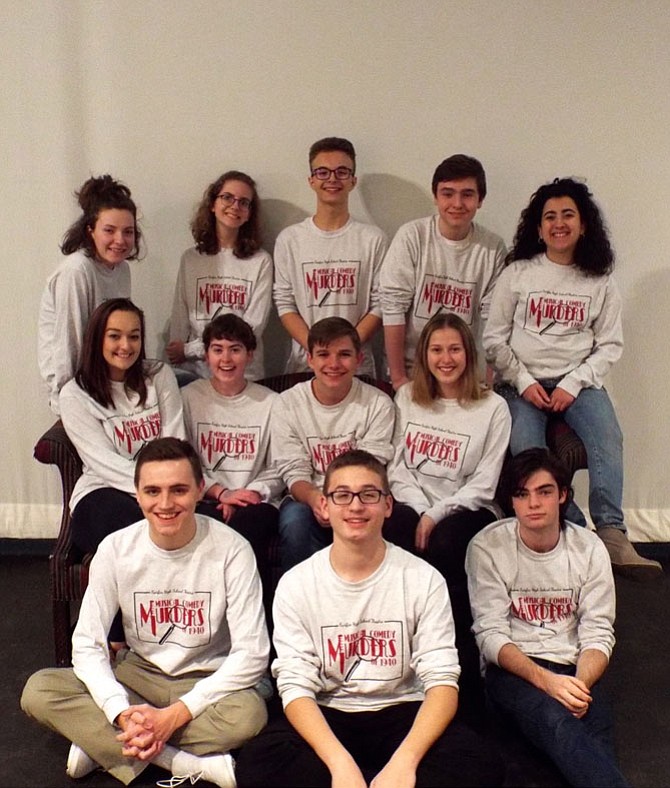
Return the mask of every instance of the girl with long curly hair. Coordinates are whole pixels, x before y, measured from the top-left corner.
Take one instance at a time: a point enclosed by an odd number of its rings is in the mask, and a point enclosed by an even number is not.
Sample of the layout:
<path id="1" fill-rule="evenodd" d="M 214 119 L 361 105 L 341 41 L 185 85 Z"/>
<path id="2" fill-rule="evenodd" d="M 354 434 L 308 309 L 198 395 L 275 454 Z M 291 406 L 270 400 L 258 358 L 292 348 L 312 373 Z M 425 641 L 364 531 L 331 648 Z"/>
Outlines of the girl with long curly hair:
<path id="1" fill-rule="evenodd" d="M 615 259 L 602 213 L 586 185 L 572 178 L 560 178 L 537 189 L 522 213 L 505 269 L 496 284 L 483 342 L 488 361 L 495 369 L 501 384 L 498 390 L 507 399 L 513 422 L 510 448 L 513 455 L 532 447 L 546 447 L 546 428 L 548 416 L 560 414 L 581 439 L 586 448 L 589 472 L 589 514 L 609 553 L 614 570 L 641 578 L 661 572 L 660 564 L 640 557 L 628 540 L 622 509 L 623 477 L 623 439 L 616 414 L 603 383 L 606 375 L 622 353 L 621 297 L 611 274 Z M 585 526 L 584 515 L 573 503 L 566 518 Z"/>
<path id="2" fill-rule="evenodd" d="M 243 172 L 232 170 L 223 174 L 207 187 L 191 223 L 191 231 L 196 244 L 183 254 L 176 283 L 167 353 L 168 360 L 181 369 L 179 376 L 184 382 L 210 376 L 202 340 L 203 330 L 210 321 L 221 314 L 233 313 L 250 324 L 259 343 L 253 361 L 247 369 L 247 378 L 255 380 L 264 376 L 264 370 L 261 340 L 269 315 L 272 298 L 273 269 L 271 256 L 260 247 L 259 215 L 260 203 L 254 180 Z"/>

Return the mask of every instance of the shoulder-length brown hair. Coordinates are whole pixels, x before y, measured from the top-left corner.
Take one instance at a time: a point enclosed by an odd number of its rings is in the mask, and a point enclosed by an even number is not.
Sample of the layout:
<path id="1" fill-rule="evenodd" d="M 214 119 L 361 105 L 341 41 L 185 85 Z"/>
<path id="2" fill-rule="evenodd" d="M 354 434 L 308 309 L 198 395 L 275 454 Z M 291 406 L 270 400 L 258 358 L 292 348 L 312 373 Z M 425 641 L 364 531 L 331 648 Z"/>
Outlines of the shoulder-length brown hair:
<path id="1" fill-rule="evenodd" d="M 139 317 L 142 343 L 138 357 L 126 373 L 124 382 L 126 390 L 136 392 L 139 396 L 139 404 L 144 406 L 147 396 L 146 377 L 154 375 L 157 368 L 155 364 L 148 365 L 145 358 L 145 326 L 144 313 L 131 300 L 124 298 L 108 299 L 98 306 L 91 315 L 87 324 L 83 340 L 79 365 L 75 374 L 76 383 L 90 396 L 103 407 L 111 407 L 113 403 L 111 384 L 108 367 L 102 352 L 103 343 L 108 319 L 113 312 L 120 311 L 133 313 Z"/>
<path id="2" fill-rule="evenodd" d="M 255 181 L 248 175 L 239 171 L 232 170 L 226 172 L 207 187 L 191 221 L 191 231 L 198 251 L 203 254 L 212 255 L 217 254 L 220 248 L 216 230 L 216 219 L 211 209 L 225 182 L 233 180 L 241 181 L 250 187 L 252 192 L 252 197 L 248 220 L 239 229 L 233 251 L 235 256 L 241 259 L 249 258 L 260 248 L 261 244 L 259 215 L 260 211 L 260 204 Z"/>
<path id="3" fill-rule="evenodd" d="M 465 403 L 482 399 L 486 394 L 479 381 L 478 370 L 478 357 L 473 335 L 466 323 L 457 315 L 450 313 L 438 313 L 427 322 L 422 331 L 417 345 L 412 376 L 412 398 L 418 405 L 429 407 L 441 396 L 438 382 L 429 370 L 427 356 L 431 338 L 434 332 L 441 329 L 454 329 L 459 333 L 466 353 L 466 367 L 459 382 L 458 402 Z"/>

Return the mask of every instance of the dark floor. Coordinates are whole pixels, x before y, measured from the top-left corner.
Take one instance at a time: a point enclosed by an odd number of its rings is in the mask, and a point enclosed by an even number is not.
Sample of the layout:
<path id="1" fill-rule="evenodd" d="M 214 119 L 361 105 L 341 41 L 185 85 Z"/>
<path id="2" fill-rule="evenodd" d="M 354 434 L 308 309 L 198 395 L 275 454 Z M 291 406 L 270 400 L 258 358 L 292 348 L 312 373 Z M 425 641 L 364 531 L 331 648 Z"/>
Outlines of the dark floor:
<path id="1" fill-rule="evenodd" d="M 616 724 L 618 752 L 622 769 L 635 788 L 666 788 L 670 783 L 670 682 L 667 677 L 670 651 L 670 545 L 647 547 L 663 561 L 666 574 L 663 579 L 646 586 L 622 579 L 617 580 L 618 601 L 617 644 L 611 666 L 604 680 L 609 688 Z M 3 710 L 3 732 L 0 747 L 0 787 L 5 788 L 62 788 L 78 786 L 96 788 L 118 787 L 121 783 L 99 771 L 74 783 L 64 773 L 68 743 L 55 734 L 40 728 L 23 714 L 19 707 L 20 693 L 27 677 L 36 670 L 53 664 L 47 558 L 43 556 L 0 555 L 0 594 L 5 601 L 4 614 L 0 620 L 0 673 L 5 677 L 0 686 L 0 706 Z M 548 787 L 563 785 L 554 772 L 523 747 L 513 744 L 506 747 L 504 754 L 509 765 L 507 785 Z M 151 765 L 133 785 L 143 788 L 155 785 L 155 780 L 167 777 L 165 773 Z"/>

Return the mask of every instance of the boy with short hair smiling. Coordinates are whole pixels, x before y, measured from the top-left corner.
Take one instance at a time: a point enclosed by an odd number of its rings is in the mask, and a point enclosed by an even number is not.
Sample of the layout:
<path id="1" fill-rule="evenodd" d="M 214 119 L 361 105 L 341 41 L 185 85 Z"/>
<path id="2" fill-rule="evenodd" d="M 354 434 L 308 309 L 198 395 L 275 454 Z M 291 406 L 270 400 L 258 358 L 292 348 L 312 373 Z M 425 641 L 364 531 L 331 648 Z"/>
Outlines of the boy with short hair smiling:
<path id="1" fill-rule="evenodd" d="M 268 601 L 271 582 L 267 547 L 277 532 L 278 512 L 276 506 L 284 486 L 270 459 L 270 422 L 272 406 L 278 395 L 265 387 L 247 380 L 246 374 L 256 348 L 256 339 L 250 324 L 233 313 L 218 316 L 206 326 L 203 333 L 205 359 L 211 374 L 211 378 L 198 380 L 181 389 L 187 435 L 200 456 L 205 480 L 205 496 L 197 511 L 223 521 L 247 539 L 252 545 Z"/>
<path id="2" fill-rule="evenodd" d="M 198 457 L 190 443 L 174 438 L 161 438 L 148 443 L 138 454 L 135 475 L 137 497 L 145 519 L 111 534 L 101 544 L 91 563 L 90 579 L 73 637 L 73 668 L 43 669 L 29 678 L 20 701 L 24 712 L 72 741 L 66 771 L 70 778 L 82 778 L 99 765 L 127 786 L 151 762 L 172 772 L 175 785 L 203 778 L 222 788 L 235 788 L 232 760 L 226 753 L 256 734 L 268 719 L 265 704 L 255 688 L 267 666 L 269 644 L 261 602 L 261 589 L 249 543 L 230 529 L 194 512 L 204 484 Z M 120 606 L 129 648 L 110 665 L 107 631 Z"/>
<path id="3" fill-rule="evenodd" d="M 486 177 L 481 163 L 473 157 L 458 154 L 445 159 L 435 170 L 432 181 L 432 189 L 437 215 L 412 221 L 400 227 L 389 248 L 380 274 L 385 343 L 391 381 L 396 390 L 407 381 L 419 335 L 429 318 L 440 311 L 452 312 L 459 315 L 468 325 L 480 343 L 481 323 L 486 317 L 495 281 L 502 270 L 506 249 L 501 238 L 473 221 L 486 195 Z"/>
<path id="4" fill-rule="evenodd" d="M 237 769 L 238 785 L 331 787 L 481 785 L 500 785 L 502 774 L 499 758 L 470 730 L 454 719 L 458 701 L 458 662 L 449 597 L 443 577 L 424 561 L 383 540 L 382 527 L 393 506 L 384 466 L 367 452 L 356 450 L 337 456 L 327 470 L 320 503 L 322 516 L 333 528 L 333 544 L 285 574 L 277 588 L 274 607 L 276 659 L 272 666 L 286 714 L 241 751 Z"/>
<path id="5" fill-rule="evenodd" d="M 279 518 L 280 546 L 283 568 L 287 569 L 329 543 L 332 537 L 328 524 L 322 516 L 320 488 L 328 466 L 334 457 L 352 448 L 365 449 L 386 464 L 394 454 L 391 443 L 394 420 L 393 404 L 386 394 L 354 377 L 361 359 L 360 338 L 355 328 L 343 318 L 331 317 L 317 322 L 310 330 L 308 340 L 308 364 L 315 374 L 313 379 L 296 385 L 281 394 L 272 412 L 272 454 L 291 496 L 282 502 Z"/>
<path id="6" fill-rule="evenodd" d="M 275 274 L 274 299 L 281 322 L 293 340 L 287 371 L 293 372 L 306 370 L 307 339 L 309 328 L 320 319 L 331 316 L 343 317 L 355 326 L 365 353 L 361 371 L 374 376 L 374 364 L 368 343 L 381 324 L 381 308 L 378 289 L 378 277 L 387 245 L 385 234 L 377 227 L 351 219 L 349 212 L 349 196 L 357 184 L 355 151 L 351 142 L 345 138 L 329 137 L 314 142 L 309 151 L 310 174 L 308 182 L 316 197 L 316 211 L 314 215 L 283 230 L 277 239 L 274 251 Z"/>

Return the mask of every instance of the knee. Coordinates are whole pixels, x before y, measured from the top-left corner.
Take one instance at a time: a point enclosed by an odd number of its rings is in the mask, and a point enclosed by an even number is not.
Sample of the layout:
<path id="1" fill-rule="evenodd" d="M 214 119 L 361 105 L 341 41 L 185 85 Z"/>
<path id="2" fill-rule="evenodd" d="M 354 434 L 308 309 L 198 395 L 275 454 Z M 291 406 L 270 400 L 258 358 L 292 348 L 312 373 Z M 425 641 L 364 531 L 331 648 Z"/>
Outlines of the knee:
<path id="1" fill-rule="evenodd" d="M 32 674 L 28 679 L 25 685 L 21 696 L 20 703 L 21 709 L 29 716 L 40 721 L 44 716 L 44 712 L 49 702 L 49 698 L 54 686 L 54 669 L 45 669 Z"/>
<path id="2" fill-rule="evenodd" d="M 294 501 L 290 501 L 281 508 L 279 515 L 279 530 L 283 539 L 301 539 L 305 534 L 309 532 L 312 526 L 312 522 L 315 518 L 311 509 L 308 505 Z"/>
<path id="3" fill-rule="evenodd" d="M 245 690 L 226 697 L 223 701 L 212 707 L 210 717 L 213 727 L 220 731 L 223 739 L 228 742 L 231 749 L 240 747 L 253 738 L 264 728 L 268 719 L 266 703 L 254 690 Z"/>

